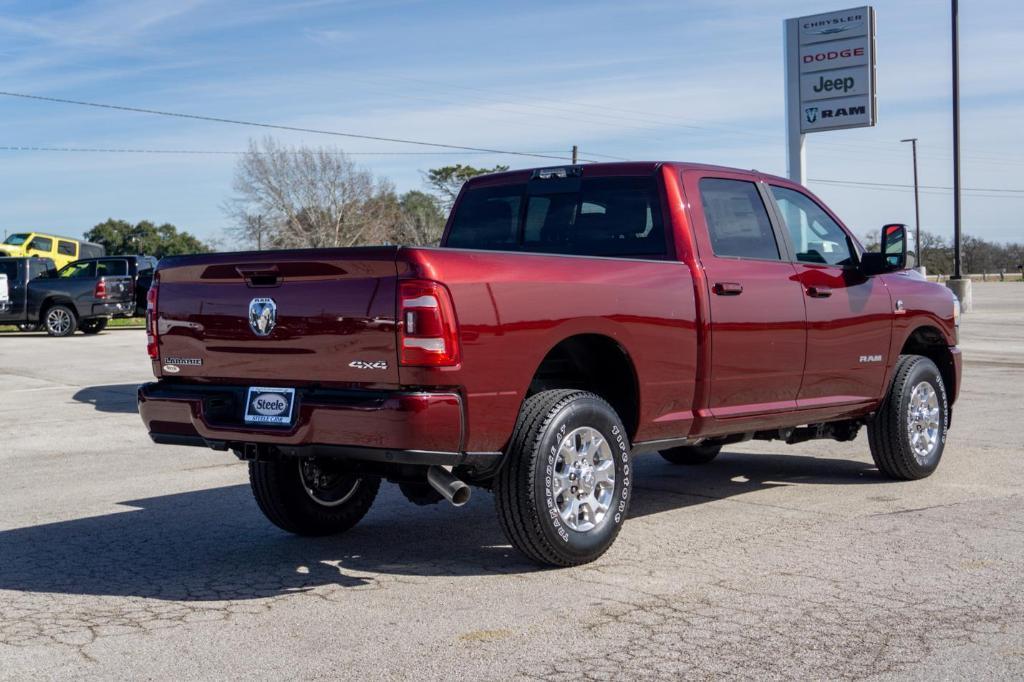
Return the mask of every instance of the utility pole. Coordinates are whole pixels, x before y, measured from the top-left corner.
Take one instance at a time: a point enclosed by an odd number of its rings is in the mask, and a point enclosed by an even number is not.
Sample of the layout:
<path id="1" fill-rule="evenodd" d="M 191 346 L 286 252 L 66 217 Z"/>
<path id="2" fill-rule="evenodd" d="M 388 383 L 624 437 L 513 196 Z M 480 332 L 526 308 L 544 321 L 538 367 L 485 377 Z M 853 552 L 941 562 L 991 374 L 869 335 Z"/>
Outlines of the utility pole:
<path id="1" fill-rule="evenodd" d="M 915 254 L 916 264 L 919 268 L 922 265 L 921 260 L 921 246 L 920 223 L 918 171 L 916 148 L 917 138 L 910 138 L 906 139 L 902 139 L 901 142 L 911 142 L 912 146 L 913 168 L 914 192 L 915 214 Z"/>
<path id="2" fill-rule="evenodd" d="M 578 145 L 573 144 L 572 147 L 572 151 L 571 155 L 572 159 L 572 164 L 575 165 L 578 163 Z"/>
<path id="3" fill-rule="evenodd" d="M 972 308 L 971 280 L 963 278 L 961 242 L 961 185 L 960 160 L 959 64 L 958 0 L 951 0 L 952 75 L 953 156 L 954 226 L 954 272 L 947 284 L 960 300 L 961 310 L 965 312 Z"/>

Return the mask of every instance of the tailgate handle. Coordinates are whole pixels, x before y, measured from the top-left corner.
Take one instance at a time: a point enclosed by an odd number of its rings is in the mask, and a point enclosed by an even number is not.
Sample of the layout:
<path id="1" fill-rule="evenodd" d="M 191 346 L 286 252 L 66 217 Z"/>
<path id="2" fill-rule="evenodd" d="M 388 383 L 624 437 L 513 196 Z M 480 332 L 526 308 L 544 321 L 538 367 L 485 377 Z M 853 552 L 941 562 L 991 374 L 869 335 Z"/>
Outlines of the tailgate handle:
<path id="1" fill-rule="evenodd" d="M 260 265 L 238 265 L 235 269 L 242 277 L 246 279 L 249 285 L 255 287 L 271 287 L 279 285 L 279 268 L 275 265 L 266 266 Z"/>

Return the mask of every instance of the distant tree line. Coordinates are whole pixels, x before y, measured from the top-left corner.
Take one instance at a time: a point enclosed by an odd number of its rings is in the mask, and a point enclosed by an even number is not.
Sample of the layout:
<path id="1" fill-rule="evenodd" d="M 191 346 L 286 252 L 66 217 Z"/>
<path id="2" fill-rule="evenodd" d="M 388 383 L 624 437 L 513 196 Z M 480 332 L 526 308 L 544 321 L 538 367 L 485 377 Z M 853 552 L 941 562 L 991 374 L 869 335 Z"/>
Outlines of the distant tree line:
<path id="1" fill-rule="evenodd" d="M 427 191 L 412 190 L 399 194 L 389 180 L 376 178 L 338 149 L 283 146 L 270 137 L 252 142 L 237 164 L 234 182 L 235 195 L 222 206 L 232 223 L 227 235 L 246 249 L 341 247 L 376 244 L 437 245 L 442 234 L 447 215 L 464 182 L 477 175 L 508 170 L 503 164 L 490 168 L 456 164 L 428 170 L 423 174 Z M 167 223 L 158 225 L 145 219 L 135 224 L 111 218 L 87 231 L 85 239 L 103 245 L 109 254 L 144 254 L 159 257 L 213 251 L 218 243 L 206 242 Z M 996 243 L 966 234 L 962 240 L 963 269 L 966 274 L 1014 272 L 1024 263 L 1024 243 Z M 932 275 L 951 275 L 953 268 L 952 241 L 930 232 L 921 231 L 922 263 Z M 864 243 L 869 250 L 878 250 L 878 233 L 868 233 Z"/>
<path id="2" fill-rule="evenodd" d="M 996 274 L 1004 270 L 1008 273 L 1017 272 L 1019 266 L 1024 264 L 1024 243 L 996 243 L 969 235 L 964 235 L 961 240 L 962 258 L 962 269 L 965 274 Z M 922 230 L 920 239 L 921 265 L 925 266 L 929 274 L 942 275 L 950 275 L 953 271 L 953 248 L 952 241 L 930 232 Z M 878 234 L 868 234 L 865 245 L 868 250 L 878 250 Z"/>
<path id="3" fill-rule="evenodd" d="M 104 222 L 96 225 L 84 234 L 85 240 L 103 245 L 109 255 L 150 255 L 160 258 L 167 256 L 208 252 L 212 250 L 211 246 L 187 232 L 178 230 L 174 225 L 167 223 L 157 225 L 147 219 L 134 224 L 127 221 L 110 218 Z"/>
<path id="4" fill-rule="evenodd" d="M 222 206 L 232 223 L 226 235 L 244 248 L 262 249 L 340 247 L 376 244 L 437 245 L 442 234 L 447 215 L 463 183 L 476 175 L 507 170 L 508 166 L 481 168 L 460 164 L 431 169 L 423 174 L 427 191 L 412 190 L 399 194 L 389 180 L 375 178 L 370 172 L 356 165 L 344 152 L 336 149 L 283 146 L 271 138 L 250 142 L 249 149 L 238 162 L 233 185 L 236 194 Z M 168 223 L 157 224 L 146 219 L 137 223 L 111 218 L 85 232 L 85 239 L 104 246 L 108 254 L 144 254 L 158 257 L 209 252 L 217 248 L 219 240 L 205 241 Z"/>

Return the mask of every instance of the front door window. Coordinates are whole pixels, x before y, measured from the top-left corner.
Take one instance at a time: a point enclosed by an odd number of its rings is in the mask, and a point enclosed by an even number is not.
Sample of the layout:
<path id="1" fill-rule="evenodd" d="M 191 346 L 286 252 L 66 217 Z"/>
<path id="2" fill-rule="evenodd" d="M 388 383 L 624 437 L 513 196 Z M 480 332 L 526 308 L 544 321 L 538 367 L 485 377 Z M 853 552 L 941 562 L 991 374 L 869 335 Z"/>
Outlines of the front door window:
<path id="1" fill-rule="evenodd" d="M 843 229 L 816 203 L 804 194 L 787 188 L 772 186 L 771 191 L 782 214 L 799 262 L 839 266 L 856 265 L 856 260 L 850 239 Z"/>

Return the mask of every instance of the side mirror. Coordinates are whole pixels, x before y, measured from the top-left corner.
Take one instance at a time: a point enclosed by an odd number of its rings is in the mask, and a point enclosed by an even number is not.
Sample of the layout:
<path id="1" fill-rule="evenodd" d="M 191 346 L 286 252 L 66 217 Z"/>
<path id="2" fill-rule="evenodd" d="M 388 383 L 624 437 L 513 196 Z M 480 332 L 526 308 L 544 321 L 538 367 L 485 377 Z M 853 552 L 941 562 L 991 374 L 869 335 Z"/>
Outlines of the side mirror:
<path id="1" fill-rule="evenodd" d="M 915 267 L 915 249 L 913 245 L 913 233 L 907 229 L 906 224 L 888 224 L 882 227 L 880 243 L 881 253 L 864 253 L 862 259 L 862 267 L 866 274 L 872 275 L 908 269 Z"/>
<path id="2" fill-rule="evenodd" d="M 907 229 L 906 224 L 888 224 L 883 227 L 880 240 L 881 250 L 885 257 L 887 267 L 892 270 L 901 270 L 913 268 L 916 264 L 915 250 L 913 242 L 913 233 Z"/>

